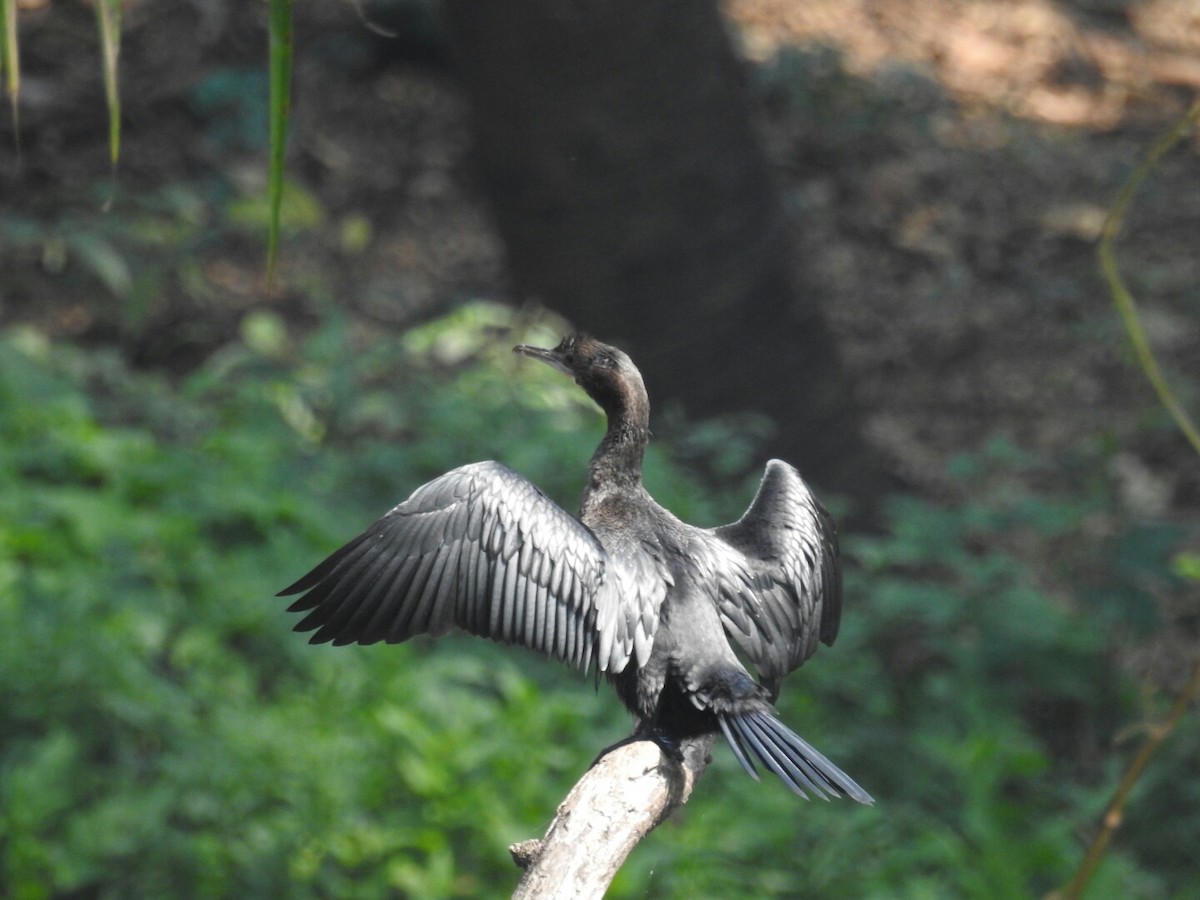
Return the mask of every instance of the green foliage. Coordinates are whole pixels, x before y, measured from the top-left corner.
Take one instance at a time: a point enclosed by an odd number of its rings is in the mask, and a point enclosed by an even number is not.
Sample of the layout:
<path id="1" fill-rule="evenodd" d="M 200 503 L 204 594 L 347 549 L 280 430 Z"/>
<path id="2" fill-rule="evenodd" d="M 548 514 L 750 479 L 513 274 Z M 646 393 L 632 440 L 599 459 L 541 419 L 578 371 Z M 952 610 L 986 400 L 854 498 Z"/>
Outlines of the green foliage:
<path id="1" fill-rule="evenodd" d="M 283 322 L 263 313 L 245 319 L 242 337 L 180 386 L 129 371 L 113 356 L 47 344 L 25 331 L 0 341 L 0 719 L 0 879 L 10 896 L 503 896 L 516 879 L 506 844 L 537 834 L 596 751 L 626 734 L 630 724 L 612 695 L 522 652 L 466 637 L 365 648 L 308 647 L 272 594 L 422 481 L 453 466 L 485 457 L 504 459 L 571 506 L 601 425 L 597 411 L 562 377 L 516 358 L 491 335 L 509 321 L 497 308 L 473 305 L 396 343 L 335 320 L 298 347 Z M 1097 516 L 1112 517 L 1112 502 L 1088 482 L 1083 460 L 1062 496 L 1025 496 L 1006 487 L 1003 473 L 1030 462 L 997 447 L 962 464 L 978 500 L 957 510 L 898 500 L 885 536 L 847 537 L 847 609 L 842 636 L 787 686 L 784 718 L 870 789 L 878 807 L 801 802 L 773 783 L 747 780 L 723 747 L 689 805 L 639 847 L 614 886 L 612 896 L 1025 897 L 1065 881 L 1080 853 L 1081 811 L 1098 812 L 1116 768 L 1108 737 L 1136 714 L 1137 691 L 1112 666 L 1111 653 L 1153 561 L 1163 572 L 1182 540 L 1128 521 L 1107 522 L 1103 540 L 1079 540 Z M 1200 889 L 1184 840 L 1112 855 L 1098 873 L 1098 896 L 1182 896 Z M 646 461 L 651 489 L 684 518 L 715 522 L 738 514 L 752 487 L 716 494 L 671 465 L 659 446 Z M 1178 815 L 1166 769 L 1137 806 L 1148 823 Z M 1035 541 L 1056 561 L 1047 580 L 1016 550 Z M 1195 727 L 1162 763 L 1182 769 L 1195 754 Z M 722 445 L 708 424 L 688 444 L 691 456 Z M 1110 588 L 1102 604 L 1087 596 L 1100 583 Z"/>
<path id="2" fill-rule="evenodd" d="M 155 255 L 166 256 L 174 263 L 177 251 L 194 249 L 209 214 L 195 187 L 176 186 L 153 195 L 141 197 L 129 204 L 123 204 L 103 219 L 91 219 L 67 212 L 55 222 L 15 216 L 0 216 L 0 237 L 9 248 L 29 253 L 39 253 L 46 269 L 55 275 L 62 274 L 70 259 L 78 262 L 84 271 L 107 289 L 112 298 L 131 299 L 130 310 L 121 315 L 131 326 L 144 312 L 149 302 L 148 293 L 161 293 L 163 274 L 153 265 L 141 265 Z M 92 303 L 103 304 L 107 298 L 93 296 Z"/>

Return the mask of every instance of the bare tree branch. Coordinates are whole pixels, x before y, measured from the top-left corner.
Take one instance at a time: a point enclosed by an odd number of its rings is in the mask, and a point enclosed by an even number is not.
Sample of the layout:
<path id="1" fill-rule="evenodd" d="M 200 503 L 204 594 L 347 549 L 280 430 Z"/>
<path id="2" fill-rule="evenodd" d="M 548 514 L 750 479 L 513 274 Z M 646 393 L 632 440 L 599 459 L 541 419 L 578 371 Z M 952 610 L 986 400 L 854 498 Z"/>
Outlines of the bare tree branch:
<path id="1" fill-rule="evenodd" d="M 653 829 L 689 798 L 693 787 L 706 768 L 714 738 L 710 735 L 682 742 L 683 762 L 672 759 L 653 741 L 638 740 L 622 744 L 600 758 L 574 786 L 562 804 L 544 837 L 512 845 L 509 853 L 526 872 L 512 896 L 516 900 L 586 900 L 601 898 L 630 852 Z"/>

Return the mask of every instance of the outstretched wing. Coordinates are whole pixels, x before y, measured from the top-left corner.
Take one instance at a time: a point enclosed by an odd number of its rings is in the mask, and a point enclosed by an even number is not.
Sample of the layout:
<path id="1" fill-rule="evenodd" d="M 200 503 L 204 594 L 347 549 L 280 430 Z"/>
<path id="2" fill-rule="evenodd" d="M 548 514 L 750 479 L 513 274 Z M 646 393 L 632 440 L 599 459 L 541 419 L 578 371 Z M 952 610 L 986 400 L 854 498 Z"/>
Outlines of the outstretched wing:
<path id="1" fill-rule="evenodd" d="M 738 579 L 729 578 L 719 588 L 718 606 L 725 630 L 753 661 L 763 679 L 774 690 L 782 677 L 797 668 L 817 650 L 818 640 L 830 645 L 838 633 L 841 611 L 841 570 L 835 529 L 832 520 L 793 467 L 779 460 L 770 460 L 754 500 L 739 521 L 709 531 L 743 556 Z"/>
<path id="2" fill-rule="evenodd" d="M 315 631 L 311 642 L 356 643 L 401 642 L 417 634 L 442 634 L 455 626 L 494 640 L 522 645 L 585 670 L 593 660 L 605 671 L 621 672 L 634 651 L 643 662 L 654 634 L 646 634 L 642 611 L 623 606 L 619 584 L 627 580 L 592 532 L 519 474 L 494 461 L 460 467 L 426 484 L 279 595 L 305 593 L 288 611 L 310 613 L 295 627 L 297 631 Z"/>

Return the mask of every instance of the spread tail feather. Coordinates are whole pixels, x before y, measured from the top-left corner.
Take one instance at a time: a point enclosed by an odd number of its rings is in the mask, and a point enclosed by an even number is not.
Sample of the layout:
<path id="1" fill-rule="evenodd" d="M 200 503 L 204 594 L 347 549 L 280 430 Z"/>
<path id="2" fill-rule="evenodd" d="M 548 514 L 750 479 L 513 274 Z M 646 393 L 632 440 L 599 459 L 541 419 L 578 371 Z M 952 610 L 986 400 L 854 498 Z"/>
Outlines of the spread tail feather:
<path id="1" fill-rule="evenodd" d="M 748 712 L 716 715 L 722 730 L 742 767 L 757 781 L 758 774 L 751 760 L 752 755 L 778 776 L 794 792 L 807 800 L 809 790 L 819 798 L 827 800 L 834 796 L 847 796 L 868 806 L 874 803 L 870 795 L 835 765 L 766 710 Z"/>

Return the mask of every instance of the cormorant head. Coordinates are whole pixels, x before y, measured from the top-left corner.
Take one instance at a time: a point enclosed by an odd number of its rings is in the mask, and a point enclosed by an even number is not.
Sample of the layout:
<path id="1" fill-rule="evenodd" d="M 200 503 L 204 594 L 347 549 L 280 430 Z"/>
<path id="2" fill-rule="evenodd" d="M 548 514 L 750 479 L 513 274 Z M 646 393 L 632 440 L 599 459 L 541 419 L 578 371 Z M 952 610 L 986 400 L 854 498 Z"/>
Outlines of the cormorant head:
<path id="1" fill-rule="evenodd" d="M 546 363 L 568 375 L 600 405 L 610 417 L 624 417 L 648 414 L 648 403 L 642 377 L 629 356 L 619 349 L 596 340 L 582 333 L 565 336 L 554 349 L 545 349 L 524 345 L 514 346 L 514 352 Z"/>

